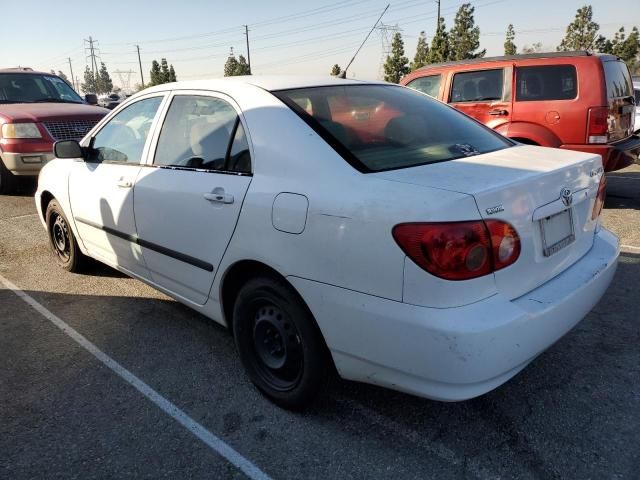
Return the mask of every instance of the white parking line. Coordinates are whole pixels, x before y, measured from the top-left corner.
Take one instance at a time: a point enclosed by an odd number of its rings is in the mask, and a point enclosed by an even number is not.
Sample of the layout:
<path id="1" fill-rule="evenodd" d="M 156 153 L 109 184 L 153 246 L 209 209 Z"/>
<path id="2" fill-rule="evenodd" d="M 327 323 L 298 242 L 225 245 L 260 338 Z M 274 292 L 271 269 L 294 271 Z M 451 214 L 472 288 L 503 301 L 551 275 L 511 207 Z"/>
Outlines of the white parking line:
<path id="1" fill-rule="evenodd" d="M 624 249 L 636 250 L 640 251 L 640 247 L 636 246 L 630 245 L 621 244 L 621 248 Z"/>
<path id="2" fill-rule="evenodd" d="M 193 419 L 171 402 L 154 390 L 147 384 L 102 351 L 86 338 L 7 279 L 0 275 L 0 282 L 62 331 L 106 366 L 141 393 L 168 415 L 188 430 L 210 448 L 226 459 L 250 478 L 254 480 L 271 480 L 269 476 L 223 441 Z"/>

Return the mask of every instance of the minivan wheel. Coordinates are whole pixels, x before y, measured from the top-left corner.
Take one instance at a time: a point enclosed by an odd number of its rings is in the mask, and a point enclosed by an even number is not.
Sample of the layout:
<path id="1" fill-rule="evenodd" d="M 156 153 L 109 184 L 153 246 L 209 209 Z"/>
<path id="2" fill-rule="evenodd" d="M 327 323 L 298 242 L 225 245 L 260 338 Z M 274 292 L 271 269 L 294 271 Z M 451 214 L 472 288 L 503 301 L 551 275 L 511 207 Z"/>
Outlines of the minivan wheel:
<path id="1" fill-rule="evenodd" d="M 0 194 L 6 194 L 13 193 L 15 189 L 16 182 L 16 178 L 5 166 L 0 159 Z"/>
<path id="2" fill-rule="evenodd" d="M 259 390 L 279 406 L 290 409 L 300 409 L 311 403 L 325 384 L 330 370 L 329 355 L 321 334 L 311 314 L 296 294 L 289 286 L 280 281 L 265 277 L 251 280 L 242 287 L 235 302 L 233 317 L 233 329 L 235 341 L 243 365 L 251 380 Z"/>
<path id="3" fill-rule="evenodd" d="M 45 215 L 50 245 L 55 256 L 57 263 L 64 269 L 70 272 L 78 272 L 83 266 L 86 261 L 86 258 L 79 249 L 77 241 L 70 227 L 67 219 L 57 201 L 53 200 L 48 205 Z"/>

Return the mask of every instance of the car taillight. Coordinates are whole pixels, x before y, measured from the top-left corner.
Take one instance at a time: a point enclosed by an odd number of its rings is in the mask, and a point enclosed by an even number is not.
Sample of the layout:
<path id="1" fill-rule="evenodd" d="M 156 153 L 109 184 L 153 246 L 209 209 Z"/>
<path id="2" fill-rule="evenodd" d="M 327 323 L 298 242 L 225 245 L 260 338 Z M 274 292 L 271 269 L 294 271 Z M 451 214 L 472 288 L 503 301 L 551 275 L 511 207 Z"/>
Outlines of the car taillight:
<path id="1" fill-rule="evenodd" d="M 596 197 L 593 208 L 592 215 L 592 221 L 598 218 L 603 208 L 605 200 L 606 194 L 606 176 L 603 174 L 600 181 Z"/>
<path id="2" fill-rule="evenodd" d="M 595 144 L 608 143 L 608 107 L 593 107 L 588 109 L 588 123 L 587 142 Z"/>
<path id="3" fill-rule="evenodd" d="M 396 225 L 392 232 L 394 239 L 411 260 L 429 273 L 447 280 L 465 280 L 479 277 L 513 264 L 520 255 L 520 240 L 514 228 L 508 223 L 496 220 L 480 221 L 449 222 L 437 223 L 409 223 Z"/>

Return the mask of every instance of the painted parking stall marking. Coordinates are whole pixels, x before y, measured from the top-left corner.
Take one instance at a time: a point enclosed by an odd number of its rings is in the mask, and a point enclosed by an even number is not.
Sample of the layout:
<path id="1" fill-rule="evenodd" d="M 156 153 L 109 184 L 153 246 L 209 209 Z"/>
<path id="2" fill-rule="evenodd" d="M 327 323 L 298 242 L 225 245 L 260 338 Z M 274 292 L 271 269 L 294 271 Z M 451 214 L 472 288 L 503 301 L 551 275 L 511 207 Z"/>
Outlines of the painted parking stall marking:
<path id="1" fill-rule="evenodd" d="M 190 417 L 174 404 L 157 392 L 142 380 L 117 362 L 69 325 L 7 279 L 0 274 L 0 282 L 6 288 L 14 293 L 78 344 L 125 381 L 141 393 L 163 411 L 189 431 L 210 448 L 228 461 L 250 478 L 254 480 L 272 480 L 268 475 L 222 440 Z"/>

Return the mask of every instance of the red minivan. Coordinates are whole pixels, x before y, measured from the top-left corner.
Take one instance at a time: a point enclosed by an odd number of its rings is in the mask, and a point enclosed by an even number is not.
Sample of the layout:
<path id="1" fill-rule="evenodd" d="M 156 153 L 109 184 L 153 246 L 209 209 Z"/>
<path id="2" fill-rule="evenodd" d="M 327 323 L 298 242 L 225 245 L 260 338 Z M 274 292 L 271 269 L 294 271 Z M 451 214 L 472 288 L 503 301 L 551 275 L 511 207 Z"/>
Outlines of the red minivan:
<path id="1" fill-rule="evenodd" d="M 486 58 L 429 65 L 409 74 L 401 80 L 401 84 L 415 89 L 449 104 L 489 126 L 504 135 L 522 143 L 575 150 L 601 154 L 606 171 L 621 169 L 638 160 L 640 153 L 640 137 L 633 134 L 635 104 L 632 80 L 626 64 L 617 57 L 610 55 L 594 55 L 587 52 L 554 52 Z"/>

